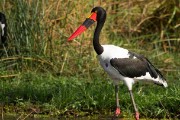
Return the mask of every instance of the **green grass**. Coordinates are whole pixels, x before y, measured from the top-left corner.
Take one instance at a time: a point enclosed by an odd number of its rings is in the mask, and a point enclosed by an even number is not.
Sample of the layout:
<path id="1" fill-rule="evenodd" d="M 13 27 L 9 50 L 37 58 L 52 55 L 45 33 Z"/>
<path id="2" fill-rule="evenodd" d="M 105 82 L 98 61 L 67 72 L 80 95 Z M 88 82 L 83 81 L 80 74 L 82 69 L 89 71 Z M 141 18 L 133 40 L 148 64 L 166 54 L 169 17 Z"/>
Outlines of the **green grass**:
<path id="1" fill-rule="evenodd" d="M 107 2 L 101 2 L 92 0 L 87 3 L 86 1 L 51 1 L 43 0 L 37 1 L 25 0 L 3 1 L 0 1 L 0 8 L 6 15 L 8 26 L 8 46 L 5 50 L 1 48 L 0 65 L 0 101 L 2 109 L 5 113 L 11 112 L 18 113 L 33 111 L 38 114 L 42 114 L 58 116 L 69 116 L 104 115 L 112 115 L 115 108 L 115 101 L 114 88 L 107 74 L 104 73 L 97 60 L 92 45 L 92 36 L 95 25 L 90 28 L 80 36 L 73 43 L 68 43 L 67 39 L 72 33 L 76 27 L 80 25 L 89 14 L 93 6 L 103 6 L 107 11 L 107 19 L 101 34 L 101 43 L 106 44 L 112 44 L 123 47 L 135 52 L 143 54 L 161 71 L 166 78 L 169 86 L 167 89 L 151 84 L 137 83 L 134 87 L 134 91 L 135 99 L 142 117 L 145 118 L 179 118 L 180 108 L 179 104 L 180 102 L 180 74 L 179 65 L 180 67 L 179 40 L 180 36 L 179 17 L 179 9 L 175 0 L 165 1 L 167 0 L 160 1 L 156 0 L 150 1 L 129 1 L 115 2 L 111 0 Z M 119 117 L 129 118 L 133 117 L 133 109 L 126 86 L 120 84 L 120 103 L 123 114 Z M 9 53 L 6 56 L 5 52 Z"/>
<path id="2" fill-rule="evenodd" d="M 38 114 L 61 115 L 69 116 L 71 111 L 71 115 L 76 115 L 80 116 L 97 114 L 112 115 L 115 108 L 115 100 L 114 89 L 113 85 L 108 78 L 101 77 L 97 77 L 90 81 L 84 81 L 85 78 L 71 77 L 65 77 L 61 76 L 57 77 L 54 77 L 50 75 L 46 75 L 34 73 L 26 73 L 17 78 L 9 80 L 0 80 L 1 88 L 0 96 L 1 105 L 4 105 L 4 111 L 9 112 L 26 112 L 30 109 L 36 109 Z M 151 84 L 137 83 L 134 87 L 134 91 L 135 99 L 139 109 L 142 118 L 177 118 L 180 110 L 178 106 L 180 99 L 180 86 L 174 83 L 170 84 L 167 89 L 156 85 Z M 125 85 L 120 84 L 120 103 L 123 117 L 128 118 L 132 117 L 133 111 L 133 107 L 131 103 L 128 91 Z"/>

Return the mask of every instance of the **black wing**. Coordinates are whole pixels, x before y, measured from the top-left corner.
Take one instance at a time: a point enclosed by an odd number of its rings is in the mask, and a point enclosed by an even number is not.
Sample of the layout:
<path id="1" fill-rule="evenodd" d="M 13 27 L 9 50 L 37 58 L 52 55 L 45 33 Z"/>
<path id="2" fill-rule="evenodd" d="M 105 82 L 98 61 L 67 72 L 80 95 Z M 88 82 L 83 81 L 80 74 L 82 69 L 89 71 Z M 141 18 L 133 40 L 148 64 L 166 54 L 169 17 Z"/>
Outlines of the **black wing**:
<path id="1" fill-rule="evenodd" d="M 110 60 L 110 62 L 113 67 L 118 70 L 120 74 L 126 77 L 135 78 L 133 77 L 138 77 L 146 75 L 146 71 L 147 73 L 148 71 L 152 78 L 157 78 L 158 75 L 163 78 L 163 77 L 159 70 L 158 70 L 152 65 L 148 59 L 141 55 L 135 54 L 137 53 L 129 52 L 129 58 L 114 58 Z"/>

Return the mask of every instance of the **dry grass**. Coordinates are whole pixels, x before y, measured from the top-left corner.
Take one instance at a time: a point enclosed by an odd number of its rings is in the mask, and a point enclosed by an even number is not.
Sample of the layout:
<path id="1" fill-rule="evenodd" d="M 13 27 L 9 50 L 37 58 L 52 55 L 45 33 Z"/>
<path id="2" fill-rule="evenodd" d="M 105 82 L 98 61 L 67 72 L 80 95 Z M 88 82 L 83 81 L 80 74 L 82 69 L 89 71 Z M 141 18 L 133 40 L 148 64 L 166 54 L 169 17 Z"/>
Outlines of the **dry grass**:
<path id="1" fill-rule="evenodd" d="M 67 39 L 72 32 L 79 26 L 90 13 L 91 9 L 95 6 L 103 6 L 107 11 L 107 20 L 101 35 L 101 43 L 110 43 L 118 45 L 140 53 L 147 54 L 146 52 L 149 51 L 148 55 L 153 53 L 150 51 L 156 51 L 155 56 L 158 56 L 164 52 L 168 57 L 173 51 L 173 55 L 179 52 L 180 38 L 179 34 L 180 30 L 179 23 L 179 2 L 176 0 L 170 0 L 169 2 L 165 0 L 124 0 L 122 2 L 111 0 L 105 2 L 100 0 L 98 1 L 89 1 L 88 3 L 85 1 L 58 1 L 54 0 L 46 1 L 47 0 L 35 1 L 31 0 L 25 1 L 20 1 L 16 0 L 14 1 L 1 1 L 1 8 L 7 16 L 8 28 L 8 42 L 9 44 L 7 49 L 8 55 L 1 56 L 16 62 L 3 62 L 2 63 L 2 67 L 4 63 L 8 66 L 13 66 L 12 69 L 4 68 L 2 70 L 13 74 L 17 73 L 11 70 L 13 69 L 21 72 L 30 71 L 35 67 L 38 71 L 42 71 L 44 69 L 55 74 L 67 75 L 82 74 L 89 75 L 92 70 L 90 67 L 97 68 L 98 64 L 96 60 L 96 56 L 91 45 L 94 26 L 72 43 L 67 43 Z M 44 64 L 39 66 L 39 61 L 35 61 L 38 59 L 50 62 L 55 70 L 52 70 L 52 67 L 48 67 Z M 25 60 L 13 59 L 18 57 L 31 58 L 24 64 Z M 167 61 L 168 58 L 162 56 L 162 61 Z M 174 58 L 170 59 L 174 61 Z M 10 65 L 13 63 L 16 65 Z"/>

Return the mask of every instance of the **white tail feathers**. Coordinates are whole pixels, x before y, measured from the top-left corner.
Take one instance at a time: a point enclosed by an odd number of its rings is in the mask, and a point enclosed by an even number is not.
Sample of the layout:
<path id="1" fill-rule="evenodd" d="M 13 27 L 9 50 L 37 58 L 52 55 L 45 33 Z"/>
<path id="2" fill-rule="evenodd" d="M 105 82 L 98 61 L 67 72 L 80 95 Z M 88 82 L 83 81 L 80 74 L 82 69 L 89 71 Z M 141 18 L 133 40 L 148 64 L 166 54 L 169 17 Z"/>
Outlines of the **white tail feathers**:
<path id="1" fill-rule="evenodd" d="M 155 79 L 154 82 L 157 84 L 165 86 L 163 87 L 168 87 L 168 85 L 166 81 L 167 80 L 165 80 L 161 78 L 157 78 L 159 79 Z"/>
<path id="2" fill-rule="evenodd" d="M 162 84 L 163 84 L 164 87 L 168 87 L 168 85 L 166 81 L 164 80 Z"/>

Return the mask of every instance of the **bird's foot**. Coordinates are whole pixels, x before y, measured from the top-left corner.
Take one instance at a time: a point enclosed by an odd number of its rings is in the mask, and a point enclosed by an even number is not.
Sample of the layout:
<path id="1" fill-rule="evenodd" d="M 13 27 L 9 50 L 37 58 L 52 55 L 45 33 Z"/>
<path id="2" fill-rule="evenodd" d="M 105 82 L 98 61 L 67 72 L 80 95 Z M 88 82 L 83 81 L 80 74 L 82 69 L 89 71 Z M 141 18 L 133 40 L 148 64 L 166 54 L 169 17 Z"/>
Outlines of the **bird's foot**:
<path id="1" fill-rule="evenodd" d="M 136 112 L 135 115 L 135 119 L 138 120 L 139 120 L 139 112 Z"/>
<path id="2" fill-rule="evenodd" d="M 120 114 L 121 112 L 119 107 L 117 107 L 115 112 L 115 116 L 121 115 Z"/>

